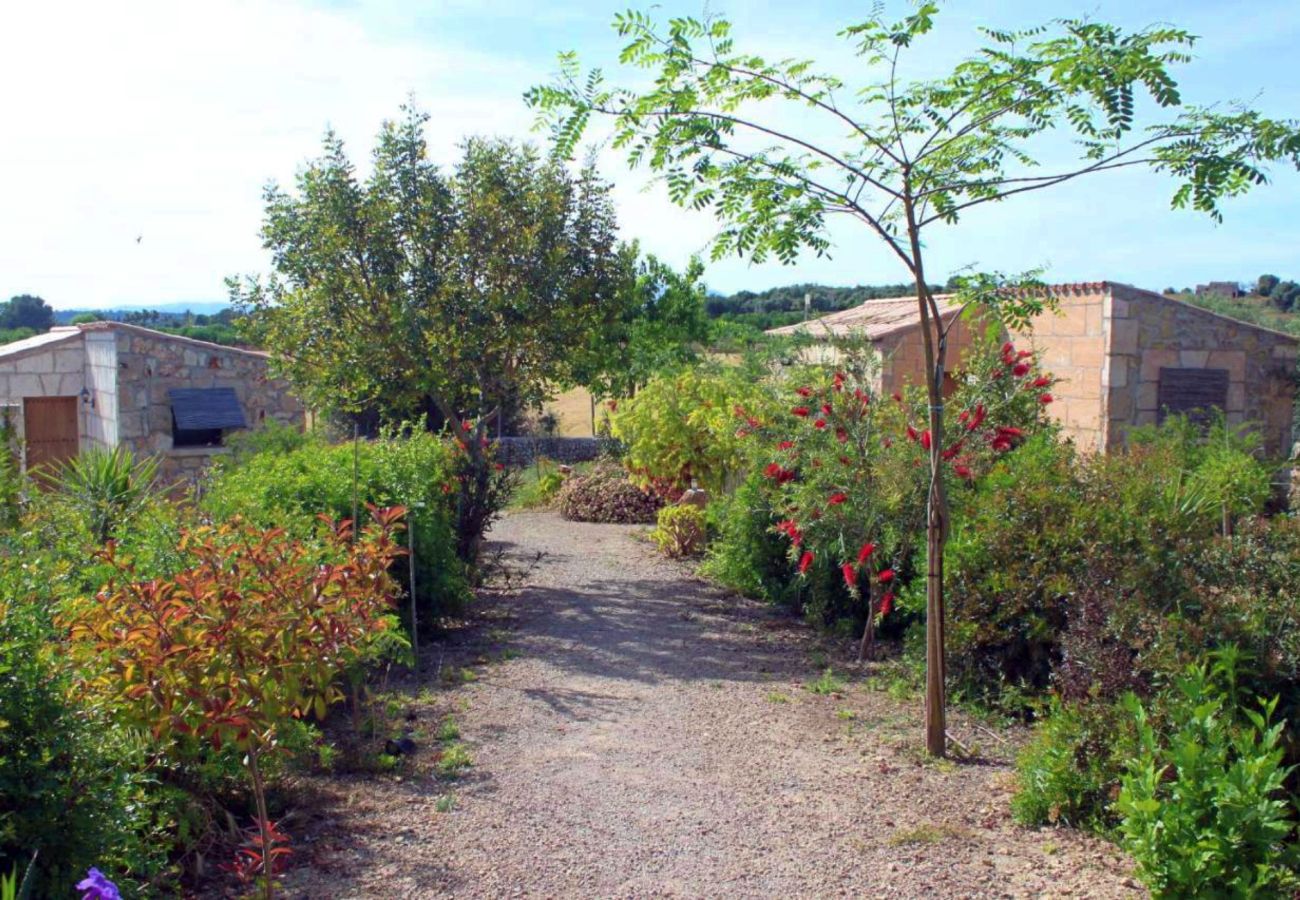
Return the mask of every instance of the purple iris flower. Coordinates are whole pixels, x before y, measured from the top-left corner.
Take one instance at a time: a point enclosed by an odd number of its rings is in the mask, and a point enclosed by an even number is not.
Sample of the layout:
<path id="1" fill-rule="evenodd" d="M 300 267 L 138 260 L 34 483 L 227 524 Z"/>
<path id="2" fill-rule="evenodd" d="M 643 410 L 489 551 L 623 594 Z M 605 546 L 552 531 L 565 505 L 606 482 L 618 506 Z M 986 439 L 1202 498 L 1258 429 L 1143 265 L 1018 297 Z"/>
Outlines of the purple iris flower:
<path id="1" fill-rule="evenodd" d="M 88 871 L 86 878 L 76 884 L 76 889 L 82 891 L 81 900 L 123 900 L 115 884 L 96 868 L 92 867 Z"/>

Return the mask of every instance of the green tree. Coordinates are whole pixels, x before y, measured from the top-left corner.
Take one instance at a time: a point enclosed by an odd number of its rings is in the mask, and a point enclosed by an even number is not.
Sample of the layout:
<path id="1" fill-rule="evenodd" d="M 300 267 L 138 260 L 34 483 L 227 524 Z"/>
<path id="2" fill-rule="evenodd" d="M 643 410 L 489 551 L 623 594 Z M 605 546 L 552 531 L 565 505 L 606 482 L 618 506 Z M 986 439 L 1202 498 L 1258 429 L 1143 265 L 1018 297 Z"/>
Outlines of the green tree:
<path id="1" fill-rule="evenodd" d="M 1300 285 L 1293 281 L 1281 281 L 1273 287 L 1268 297 L 1274 306 L 1283 311 L 1289 311 L 1293 309 L 1297 300 L 1300 300 Z"/>
<path id="2" fill-rule="evenodd" d="M 7 303 L 0 307 L 0 328 L 7 329 L 29 328 L 36 332 L 47 332 L 55 325 L 53 309 L 40 297 L 24 294 L 12 297 Z"/>
<path id="3" fill-rule="evenodd" d="M 1276 275 L 1268 274 L 1259 275 L 1257 282 L 1256 293 L 1263 297 L 1268 297 L 1272 291 L 1276 288 L 1280 280 Z"/>
<path id="4" fill-rule="evenodd" d="M 657 373 L 693 362 L 709 337 L 709 323 L 705 308 L 706 293 L 702 280 L 704 266 L 698 259 L 692 259 L 684 272 L 678 272 L 652 255 L 638 261 L 635 280 L 630 281 L 618 315 L 607 328 L 592 334 L 585 359 L 576 368 L 572 377 L 602 397 L 629 397 Z"/>
<path id="5" fill-rule="evenodd" d="M 335 134 L 326 134 L 323 156 L 304 166 L 291 193 L 272 185 L 265 194 L 264 243 L 271 252 L 274 271 L 269 277 L 229 281 L 234 304 L 250 314 L 253 335 L 274 354 L 276 367 L 313 408 L 347 414 L 373 410 L 387 423 L 422 415 L 444 423 L 465 449 L 467 465 L 460 480 L 458 551 L 471 564 L 499 497 L 486 440 L 500 410 L 539 405 L 553 385 L 573 381 L 574 350 L 612 322 L 632 271 L 632 256 L 616 242 L 614 213 L 607 186 L 588 167 L 576 175 L 528 147 L 501 140 L 471 139 L 464 144 L 462 160 L 446 175 L 428 160 L 423 130 L 428 116 L 406 107 L 403 118 L 383 124 L 373 156 L 373 174 L 361 181 Z"/>
<path id="6" fill-rule="evenodd" d="M 736 49 L 727 21 L 674 18 L 663 28 L 645 13 L 617 15 L 614 28 L 627 40 L 619 62 L 650 74 L 635 87 L 608 86 L 600 69 L 584 74 L 575 53 L 561 54 L 558 78 L 526 93 L 561 157 L 573 153 L 593 117 L 611 122 L 614 146 L 660 175 L 674 203 L 712 211 L 722 225 L 712 252 L 792 263 L 802 251 L 830 252 L 829 219 L 842 216 L 856 221 L 900 263 L 914 283 L 924 342 L 931 431 L 927 536 L 927 749 L 945 753 L 943 550 L 948 524 L 942 453 L 946 445 L 942 387 L 947 362 L 946 333 L 928 277 L 925 249 L 934 230 L 957 224 L 966 210 L 1108 171 L 1139 165 L 1167 173 L 1179 181 L 1172 202 L 1220 218 L 1220 202 L 1266 181 L 1264 162 L 1282 159 L 1300 166 L 1300 135 L 1294 122 L 1269 119 L 1247 108 L 1185 106 L 1171 70 L 1188 59 L 1193 36 L 1177 28 L 1160 26 L 1130 33 L 1099 21 L 1059 20 L 1028 30 L 981 29 L 985 46 L 938 78 L 906 79 L 906 57 L 932 29 L 939 5 L 927 1 L 896 22 L 878 13 L 841 31 L 862 60 L 854 84 L 820 71 L 811 59 L 768 60 Z M 1013 326 L 1023 326 L 1045 301 L 1040 291 L 1006 291 L 1006 278 L 969 275 L 958 282 L 962 299 Z M 1073 139 L 1079 159 L 1060 164 L 1061 135 Z M 1137 104 L 1150 110 L 1150 123 L 1138 127 Z"/>

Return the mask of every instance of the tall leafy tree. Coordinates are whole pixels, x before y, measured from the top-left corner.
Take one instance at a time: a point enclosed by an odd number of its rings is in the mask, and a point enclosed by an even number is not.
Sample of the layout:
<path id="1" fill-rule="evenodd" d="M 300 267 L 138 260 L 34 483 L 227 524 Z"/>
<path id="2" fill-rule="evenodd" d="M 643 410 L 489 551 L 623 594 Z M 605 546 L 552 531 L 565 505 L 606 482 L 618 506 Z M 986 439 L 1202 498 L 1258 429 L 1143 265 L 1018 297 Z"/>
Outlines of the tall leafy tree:
<path id="1" fill-rule="evenodd" d="M 55 324 L 54 311 L 41 297 L 24 294 L 12 297 L 8 302 L 0 306 L 0 328 L 7 329 L 28 328 L 35 332 L 49 331 Z"/>
<path id="2" fill-rule="evenodd" d="M 493 139 L 469 139 L 455 168 L 444 173 L 428 159 L 424 132 L 427 116 L 407 106 L 401 119 L 383 124 L 374 152 L 372 175 L 360 178 L 336 135 L 327 133 L 322 156 L 303 167 L 291 192 L 272 185 L 265 194 L 264 244 L 272 253 L 273 271 L 265 278 L 231 279 L 232 300 L 249 314 L 257 338 L 274 353 L 276 367 L 314 408 L 348 414 L 376 411 L 385 422 L 425 415 L 444 424 L 466 450 L 467 466 L 460 483 L 460 556 L 471 563 L 496 506 L 496 490 L 487 441 L 494 418 L 503 409 L 539 404 L 553 385 L 573 380 L 573 349 L 610 324 L 631 274 L 631 258 L 617 242 L 608 188 L 589 168 L 576 173 L 529 147 Z"/>
<path id="3" fill-rule="evenodd" d="M 638 261 L 635 272 L 607 327 L 592 336 L 573 374 L 574 380 L 588 387 L 596 395 L 610 397 L 629 397 L 659 372 L 681 366 L 696 360 L 709 335 L 709 323 L 706 311 L 706 290 L 702 280 L 704 268 L 700 260 L 692 258 L 684 271 L 679 272 L 650 254 Z"/>
<path id="4" fill-rule="evenodd" d="M 967 210 L 1125 168 L 1145 166 L 1175 178 L 1173 204 L 1220 218 L 1220 202 L 1266 182 L 1265 163 L 1277 160 L 1300 166 L 1300 136 L 1295 122 L 1272 119 L 1242 106 L 1191 106 L 1183 101 L 1172 71 L 1188 59 L 1194 36 L 1173 26 L 1129 32 L 1105 23 L 1066 18 L 1024 30 L 982 29 L 983 47 L 938 78 L 907 79 L 907 57 L 932 30 L 939 5 L 924 1 L 896 22 L 878 12 L 840 32 L 862 60 L 848 82 L 804 59 L 772 60 L 737 49 L 727 21 L 675 18 L 662 25 L 643 12 L 616 16 L 615 28 L 626 41 L 619 63 L 649 73 L 629 86 L 610 86 L 599 68 L 584 74 L 575 53 L 561 54 L 558 78 L 525 95 L 551 133 L 559 156 L 572 154 L 592 119 L 604 118 L 612 124 L 614 146 L 661 177 L 671 199 L 682 206 L 712 211 L 722 225 L 713 252 L 793 262 L 801 252 L 827 253 L 831 248 L 830 220 L 849 218 L 898 262 L 914 285 L 928 374 L 931 444 L 928 503 L 926 746 L 936 756 L 945 752 L 943 550 L 949 521 L 945 496 L 943 376 L 947 365 L 946 332 L 927 278 L 926 242 L 935 230 L 957 226 Z M 1005 291 L 1006 279 L 971 275 L 959 285 L 966 300 L 1011 325 L 1022 325 L 1044 302 L 1040 291 Z M 1061 138 L 1069 138 L 1078 155 L 1061 162 Z"/>

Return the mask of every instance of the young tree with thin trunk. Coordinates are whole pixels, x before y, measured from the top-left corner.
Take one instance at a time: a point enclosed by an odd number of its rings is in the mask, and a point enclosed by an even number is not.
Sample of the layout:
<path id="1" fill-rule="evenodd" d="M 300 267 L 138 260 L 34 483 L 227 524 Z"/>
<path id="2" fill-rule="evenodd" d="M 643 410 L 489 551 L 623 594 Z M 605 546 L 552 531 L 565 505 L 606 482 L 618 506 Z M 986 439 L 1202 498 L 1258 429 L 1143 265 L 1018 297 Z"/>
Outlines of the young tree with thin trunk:
<path id="1" fill-rule="evenodd" d="M 1300 167 L 1300 132 L 1295 121 L 1270 119 L 1246 107 L 1185 105 L 1171 72 L 1189 59 L 1194 36 L 1173 26 L 1128 32 L 1107 24 L 1068 18 L 1025 30 L 982 29 L 984 47 L 937 79 L 905 79 L 905 58 L 932 29 L 939 5 L 926 2 L 896 22 L 877 14 L 840 32 L 861 58 L 864 76 L 853 84 L 817 70 L 815 60 L 773 60 L 736 50 L 727 21 L 675 18 L 662 25 L 636 11 L 616 16 L 615 28 L 626 41 L 619 63 L 651 73 L 648 87 L 610 87 L 599 68 L 584 75 L 575 53 L 561 54 L 558 79 L 526 93 L 561 157 L 571 157 L 592 119 L 606 118 L 613 127 L 613 146 L 659 175 L 677 205 L 713 212 L 722 226 L 712 252 L 793 262 L 803 250 L 825 255 L 832 245 L 828 225 L 836 216 L 854 220 L 900 262 L 914 283 L 924 343 L 931 435 L 928 500 L 926 747 L 933 755 L 945 754 L 943 550 L 949 521 L 945 496 L 943 379 L 948 362 L 945 325 L 927 278 L 925 246 L 932 231 L 957 225 L 966 210 L 1125 168 L 1146 167 L 1175 178 L 1174 204 L 1220 218 L 1220 202 L 1266 182 L 1265 163 L 1279 161 Z M 993 275 L 964 279 L 960 299 L 1012 327 L 1023 327 L 1047 300 L 1040 290 L 1007 290 L 1017 286 Z M 1069 138 L 1075 151 L 1063 163 L 1052 135 Z"/>

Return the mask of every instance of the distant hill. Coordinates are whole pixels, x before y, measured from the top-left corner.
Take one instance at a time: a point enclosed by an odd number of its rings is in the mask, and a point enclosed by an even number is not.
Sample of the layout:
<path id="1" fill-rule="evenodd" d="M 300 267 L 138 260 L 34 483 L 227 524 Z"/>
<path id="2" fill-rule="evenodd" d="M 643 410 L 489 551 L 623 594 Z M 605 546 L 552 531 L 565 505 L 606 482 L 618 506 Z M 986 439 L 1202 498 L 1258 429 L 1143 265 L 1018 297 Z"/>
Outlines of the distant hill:
<path id="1" fill-rule="evenodd" d="M 760 329 L 778 327 L 800 321 L 804 316 L 806 295 L 812 316 L 854 307 L 870 300 L 914 296 L 915 286 L 909 283 L 875 285 L 837 286 L 806 283 L 773 288 L 759 292 L 743 290 L 729 295 L 711 294 L 706 301 L 706 309 L 711 318 L 738 322 Z M 931 285 L 932 291 L 942 291 L 941 285 Z"/>
<path id="2" fill-rule="evenodd" d="M 196 301 L 194 302 L 176 302 L 149 306 L 135 305 L 96 309 L 88 308 L 58 309 L 54 311 L 56 324 L 68 324 L 75 317 L 81 314 L 89 313 L 105 320 L 118 321 L 126 320 L 130 315 L 148 311 L 161 313 L 164 319 L 183 321 L 187 312 L 197 316 L 214 316 L 229 308 L 229 303 L 222 301 Z"/>

